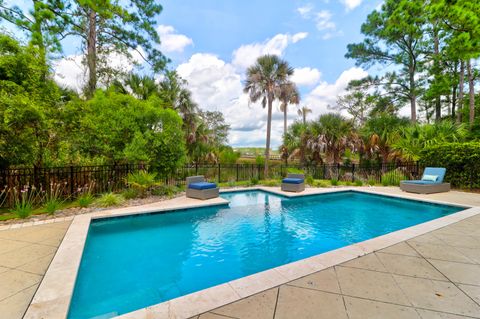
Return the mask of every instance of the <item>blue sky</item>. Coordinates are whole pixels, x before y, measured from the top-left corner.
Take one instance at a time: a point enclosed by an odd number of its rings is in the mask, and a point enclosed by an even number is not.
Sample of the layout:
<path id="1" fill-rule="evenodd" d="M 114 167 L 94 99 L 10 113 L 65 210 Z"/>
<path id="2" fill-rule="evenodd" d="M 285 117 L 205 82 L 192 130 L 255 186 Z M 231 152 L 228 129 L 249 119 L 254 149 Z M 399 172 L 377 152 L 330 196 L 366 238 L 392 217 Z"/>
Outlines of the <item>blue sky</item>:
<path id="1" fill-rule="evenodd" d="M 241 92 L 246 69 L 259 56 L 267 53 L 280 55 L 296 69 L 292 79 L 298 86 L 302 95 L 301 106 L 306 105 L 314 110 L 311 118 L 330 111 L 327 106 L 334 104 L 338 95 L 343 94 L 349 80 L 362 78 L 369 73 L 376 73 L 378 69 L 365 70 L 355 66 L 354 61 L 344 58 L 347 44 L 362 41 L 360 28 L 369 13 L 380 6 L 383 0 L 349 0 L 285 1 L 263 0 L 251 1 L 229 0 L 166 0 L 161 2 L 164 9 L 158 20 L 158 31 L 162 42 L 161 49 L 172 61 L 168 68 L 175 69 L 186 80 L 195 100 L 202 109 L 221 111 L 231 126 L 229 141 L 233 146 L 265 146 L 266 112 L 260 105 L 251 105 L 246 95 Z M 64 44 L 64 57 L 53 64 L 56 80 L 64 85 L 79 88 L 84 83 L 85 75 L 78 41 L 69 38 Z M 272 127 L 272 147 L 280 146 L 283 130 L 283 116 L 275 105 Z M 122 56 L 112 55 L 109 60 L 112 65 L 129 71 L 133 68 Z M 288 116 L 290 124 L 298 118 L 296 106 L 290 106 Z M 31 6 L 31 0 L 14 1 L 22 7 Z"/>

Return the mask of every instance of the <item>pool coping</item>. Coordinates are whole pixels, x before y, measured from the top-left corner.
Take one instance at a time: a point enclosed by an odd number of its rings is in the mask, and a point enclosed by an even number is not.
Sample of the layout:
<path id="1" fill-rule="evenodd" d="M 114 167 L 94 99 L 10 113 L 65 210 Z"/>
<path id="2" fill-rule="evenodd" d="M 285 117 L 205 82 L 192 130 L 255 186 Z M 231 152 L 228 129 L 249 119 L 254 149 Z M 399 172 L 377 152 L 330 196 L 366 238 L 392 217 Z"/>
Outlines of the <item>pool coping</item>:
<path id="1" fill-rule="evenodd" d="M 250 191 L 259 190 L 290 198 L 340 192 L 351 191 L 453 206 L 465 208 L 465 210 L 364 241 L 247 276 L 215 286 L 115 317 L 124 319 L 151 318 L 188 318 L 234 302 L 263 291 L 300 278 L 358 257 L 449 225 L 480 213 L 480 207 L 464 205 L 450 202 L 411 197 L 406 194 L 401 195 L 385 193 L 380 191 L 347 187 L 324 189 L 311 189 L 302 193 L 290 193 L 282 192 L 279 187 L 267 187 L 259 186 L 222 190 L 222 192 Z M 69 307 L 91 220 L 103 218 L 142 214 L 228 204 L 227 200 L 220 198 L 203 201 L 193 201 L 189 203 L 163 202 L 157 203 L 161 206 L 149 205 L 96 212 L 75 216 L 26 313 L 24 319 L 40 318 L 67 318 Z"/>

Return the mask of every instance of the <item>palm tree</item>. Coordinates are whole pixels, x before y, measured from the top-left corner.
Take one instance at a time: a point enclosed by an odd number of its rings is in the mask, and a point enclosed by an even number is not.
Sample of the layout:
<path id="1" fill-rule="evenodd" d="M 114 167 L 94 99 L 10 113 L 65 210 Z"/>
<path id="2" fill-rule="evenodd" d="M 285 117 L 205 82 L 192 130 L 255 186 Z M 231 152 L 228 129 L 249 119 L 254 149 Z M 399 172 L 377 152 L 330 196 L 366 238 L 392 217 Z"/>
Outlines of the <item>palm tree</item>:
<path id="1" fill-rule="evenodd" d="M 260 100 L 263 108 L 267 107 L 267 127 L 266 138 L 265 161 L 264 173 L 265 177 L 268 176 L 268 163 L 270 152 L 271 120 L 272 120 L 272 106 L 274 99 L 279 98 L 278 94 L 280 91 L 281 86 L 288 82 L 289 76 L 293 75 L 294 69 L 285 61 L 274 55 L 265 55 L 258 58 L 255 64 L 247 69 L 246 74 L 246 80 L 243 92 L 249 94 L 249 98 L 250 102 L 254 103 Z"/>
<path id="2" fill-rule="evenodd" d="M 308 106 L 304 106 L 299 109 L 298 108 L 297 114 L 302 117 L 303 124 L 306 125 L 306 118 L 309 113 L 312 113 L 312 109 L 308 108 Z"/>
<path id="3" fill-rule="evenodd" d="M 339 114 L 329 113 L 320 116 L 318 120 L 312 123 L 313 130 L 315 133 L 315 139 L 316 149 L 320 149 L 321 152 L 325 153 L 327 160 L 334 163 L 338 163 L 342 154 L 347 148 L 354 149 L 355 147 L 355 142 L 352 135 L 353 126 L 351 121 L 348 121 Z"/>
<path id="4" fill-rule="evenodd" d="M 284 116 L 284 135 L 287 131 L 287 114 L 288 104 L 293 104 L 298 105 L 300 102 L 300 94 L 296 85 L 292 82 L 287 82 L 280 86 L 278 94 L 280 102 L 281 102 L 280 107 L 281 112 L 283 112 Z"/>

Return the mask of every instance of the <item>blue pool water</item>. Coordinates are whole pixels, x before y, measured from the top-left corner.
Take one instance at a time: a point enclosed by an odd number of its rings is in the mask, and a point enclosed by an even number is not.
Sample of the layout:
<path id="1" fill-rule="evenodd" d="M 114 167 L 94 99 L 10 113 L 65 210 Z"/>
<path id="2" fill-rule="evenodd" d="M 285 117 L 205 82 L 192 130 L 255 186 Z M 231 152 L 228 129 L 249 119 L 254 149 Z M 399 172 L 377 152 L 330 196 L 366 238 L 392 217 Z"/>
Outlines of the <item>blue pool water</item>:
<path id="1" fill-rule="evenodd" d="M 91 223 L 70 307 L 69 318 L 89 318 L 104 314 L 106 318 L 145 307 L 264 270 L 434 219 L 459 211 L 464 208 L 424 203 L 356 192 L 343 192 L 290 199 L 259 191 L 223 193 L 222 196 L 231 202 L 226 205 L 162 213 L 95 220 Z"/>

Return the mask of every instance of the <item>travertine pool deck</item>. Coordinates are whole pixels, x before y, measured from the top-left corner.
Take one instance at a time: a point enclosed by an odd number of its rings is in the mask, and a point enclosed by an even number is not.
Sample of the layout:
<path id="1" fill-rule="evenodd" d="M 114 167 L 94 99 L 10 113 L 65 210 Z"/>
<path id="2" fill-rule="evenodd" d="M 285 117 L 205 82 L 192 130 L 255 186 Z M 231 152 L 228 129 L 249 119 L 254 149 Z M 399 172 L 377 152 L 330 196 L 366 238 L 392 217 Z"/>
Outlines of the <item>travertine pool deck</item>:
<path id="1" fill-rule="evenodd" d="M 244 295 L 240 293 L 233 299 L 238 300 L 227 305 L 202 314 L 194 318 L 371 318 L 450 318 L 454 319 L 469 318 L 480 318 L 480 215 L 474 215 L 441 228 L 346 262 L 332 264 L 317 272 L 308 271 L 308 275 L 296 280 L 288 280 L 289 272 L 288 266 L 282 274 L 286 280 L 279 286 L 266 286 L 264 291 L 251 296 L 246 288 Z M 71 220 L 33 225 L 27 224 L 0 231 L 0 318 L 22 318 L 69 225 Z M 420 195 L 402 193 L 398 188 L 366 187 L 361 189 L 365 191 L 472 206 L 480 207 L 480 195 L 454 191 L 442 194 Z M 199 201 L 181 199 L 126 209 L 130 212 L 139 211 L 176 208 L 184 205 L 195 206 Z M 307 189 L 305 194 L 331 191 L 331 189 Z M 171 313 L 164 315 L 158 313 L 150 318 L 179 317 Z M 108 215 L 125 214 L 125 209 L 110 211 Z M 125 314 L 124 318 L 142 318 L 142 313 L 130 316 Z M 189 303 L 190 312 L 195 312 L 196 303 Z M 62 318 L 54 316 L 33 316 L 29 318 Z M 279 188 L 264 188 L 277 193 Z M 352 259 L 352 255 L 347 255 L 344 260 Z M 368 247 L 367 243 L 356 248 Z M 221 204 L 221 200 L 211 202 Z"/>

